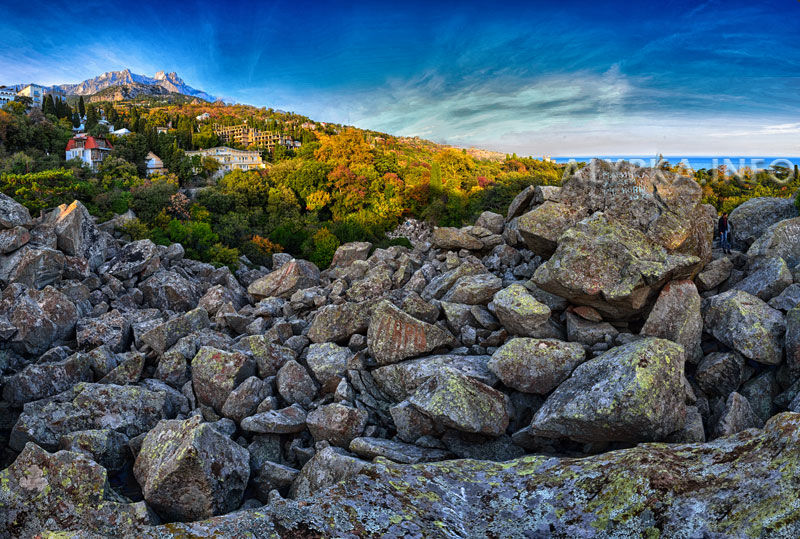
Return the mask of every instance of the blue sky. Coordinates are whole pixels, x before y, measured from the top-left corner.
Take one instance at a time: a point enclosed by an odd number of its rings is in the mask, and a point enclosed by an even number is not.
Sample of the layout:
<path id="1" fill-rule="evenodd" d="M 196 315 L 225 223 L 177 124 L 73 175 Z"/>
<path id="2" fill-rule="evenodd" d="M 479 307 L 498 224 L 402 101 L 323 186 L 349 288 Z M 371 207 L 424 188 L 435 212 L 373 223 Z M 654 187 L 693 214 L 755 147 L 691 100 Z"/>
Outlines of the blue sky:
<path id="1" fill-rule="evenodd" d="M 632 154 L 798 156 L 800 149 L 800 4 L 797 0 L 758 2 L 591 2 L 564 0 L 557 2 L 351 2 L 157 2 L 14 3 L 5 7 L 0 23 L 0 83 L 38 82 L 44 84 L 76 82 L 124 67 L 151 77 L 157 70 L 176 71 L 189 85 L 236 101 L 298 112 L 318 120 L 339 122 L 404 135 L 417 135 L 441 142 L 537 156 Z"/>

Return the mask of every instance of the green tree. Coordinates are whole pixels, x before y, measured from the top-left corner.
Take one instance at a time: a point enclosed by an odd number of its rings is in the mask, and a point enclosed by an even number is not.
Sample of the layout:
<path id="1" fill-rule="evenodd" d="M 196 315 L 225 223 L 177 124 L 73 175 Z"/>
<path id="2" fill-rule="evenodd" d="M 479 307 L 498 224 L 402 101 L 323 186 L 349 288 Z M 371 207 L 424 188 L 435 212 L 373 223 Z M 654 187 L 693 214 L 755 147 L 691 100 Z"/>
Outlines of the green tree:
<path id="1" fill-rule="evenodd" d="M 46 115 L 51 115 L 57 117 L 57 113 L 55 105 L 52 94 L 47 94 L 43 97 L 42 112 Z"/>
<path id="2" fill-rule="evenodd" d="M 84 101 L 83 96 L 80 96 L 78 106 L 78 111 L 82 120 L 86 115 L 86 110 Z"/>
<path id="3" fill-rule="evenodd" d="M 98 125 L 98 120 L 99 120 L 95 106 L 90 104 L 87 109 L 85 127 L 87 131 Z"/>

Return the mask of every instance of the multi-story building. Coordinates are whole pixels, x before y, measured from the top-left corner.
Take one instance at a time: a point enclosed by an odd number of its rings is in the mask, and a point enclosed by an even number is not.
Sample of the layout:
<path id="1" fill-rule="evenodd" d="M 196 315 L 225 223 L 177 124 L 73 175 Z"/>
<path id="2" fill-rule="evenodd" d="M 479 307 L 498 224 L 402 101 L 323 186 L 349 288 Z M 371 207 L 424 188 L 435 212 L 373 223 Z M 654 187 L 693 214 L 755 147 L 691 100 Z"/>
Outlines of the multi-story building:
<path id="1" fill-rule="evenodd" d="M 214 123 L 213 128 L 214 132 L 219 138 L 221 142 L 228 143 L 234 143 L 246 147 L 252 146 L 265 148 L 272 153 L 278 144 L 290 149 L 294 147 L 294 142 L 291 137 L 268 131 L 263 131 L 249 127 L 245 124 L 233 126 L 224 126 Z"/>
<path id="2" fill-rule="evenodd" d="M 11 101 L 15 101 L 17 93 L 15 89 L 2 86 L 0 89 L 0 109 L 7 103 Z"/>
<path id="3" fill-rule="evenodd" d="M 149 152 L 146 157 L 146 172 L 147 176 L 162 174 L 166 172 L 163 161 L 155 154 L 153 152 Z"/>
<path id="4" fill-rule="evenodd" d="M 92 169 L 96 171 L 101 163 L 110 153 L 113 148 L 111 144 L 105 139 L 84 134 L 79 134 L 68 141 L 66 149 L 66 161 L 75 158 L 79 158 L 85 163 L 89 165 Z"/>
<path id="5" fill-rule="evenodd" d="M 41 109 L 43 103 L 43 99 L 45 95 L 45 87 L 34 84 L 30 84 L 21 89 L 17 94 L 17 95 L 26 97 L 30 98 L 33 106 Z"/>
<path id="6" fill-rule="evenodd" d="M 212 158 L 219 162 L 220 168 L 216 175 L 219 176 L 238 169 L 243 171 L 266 168 L 259 152 L 257 151 L 238 150 L 223 146 L 201 150 L 186 152 L 186 156 L 191 157 L 196 156 Z"/>

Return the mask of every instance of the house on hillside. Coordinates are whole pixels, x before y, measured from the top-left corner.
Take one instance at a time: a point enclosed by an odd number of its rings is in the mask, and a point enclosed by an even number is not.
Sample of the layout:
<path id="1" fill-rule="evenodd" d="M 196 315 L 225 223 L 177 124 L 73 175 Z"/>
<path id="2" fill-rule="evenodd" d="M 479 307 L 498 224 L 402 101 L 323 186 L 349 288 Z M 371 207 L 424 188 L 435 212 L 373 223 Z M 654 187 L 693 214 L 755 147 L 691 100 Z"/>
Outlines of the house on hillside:
<path id="1" fill-rule="evenodd" d="M 78 158 L 91 167 L 95 172 L 99 167 L 100 163 L 108 156 L 113 148 L 111 144 L 103 138 L 90 136 L 85 134 L 79 134 L 69 140 L 66 149 L 66 160 Z"/>
<path id="2" fill-rule="evenodd" d="M 111 132 L 110 134 L 120 137 L 126 136 L 130 134 L 132 132 L 126 128 L 122 128 Z"/>
<path id="3" fill-rule="evenodd" d="M 215 176 L 221 176 L 233 170 L 249 170 L 262 169 L 266 167 L 258 151 L 235 150 L 229 147 L 216 147 L 194 151 L 189 151 L 185 153 L 187 157 L 192 158 L 196 156 L 203 158 L 212 158 L 219 162 L 220 168 Z"/>
<path id="4" fill-rule="evenodd" d="M 199 121 L 205 121 L 209 119 L 210 118 L 210 114 L 206 112 L 196 116 L 196 120 Z"/>
<path id="5" fill-rule="evenodd" d="M 32 106 L 38 108 L 42 108 L 44 96 L 45 96 L 45 87 L 34 84 L 29 84 L 20 90 L 16 95 L 27 97 L 31 99 Z"/>
<path id="6" fill-rule="evenodd" d="M 147 176 L 159 174 L 163 174 L 167 172 L 162 160 L 155 154 L 153 152 L 149 152 L 146 157 L 146 172 Z"/>
<path id="7" fill-rule="evenodd" d="M 156 134 L 167 134 L 168 132 L 168 127 L 156 127 Z"/>

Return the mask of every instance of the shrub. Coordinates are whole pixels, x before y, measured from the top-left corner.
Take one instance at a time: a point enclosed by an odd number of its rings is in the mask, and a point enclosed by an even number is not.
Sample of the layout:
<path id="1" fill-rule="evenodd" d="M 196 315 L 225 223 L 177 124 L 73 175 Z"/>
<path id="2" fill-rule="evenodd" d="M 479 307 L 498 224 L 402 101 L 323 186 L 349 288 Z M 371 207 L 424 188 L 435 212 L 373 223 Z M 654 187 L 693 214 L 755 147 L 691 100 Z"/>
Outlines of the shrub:
<path id="1" fill-rule="evenodd" d="M 263 266 L 270 266 L 273 254 L 277 252 L 283 252 L 283 247 L 279 244 L 273 242 L 266 238 L 256 235 L 254 235 L 251 239 L 242 245 L 242 252 L 249 260 L 255 264 Z"/>
<path id="2" fill-rule="evenodd" d="M 340 245 L 338 238 L 326 228 L 321 228 L 313 235 L 313 251 L 310 257 L 310 261 L 317 265 L 320 269 L 324 270 L 330 265 L 336 250 Z"/>
<path id="3" fill-rule="evenodd" d="M 228 266 L 233 271 L 238 265 L 239 253 L 237 249 L 227 247 L 220 243 L 216 243 L 208 248 L 206 255 L 206 260 L 210 263 L 217 267 Z"/>

